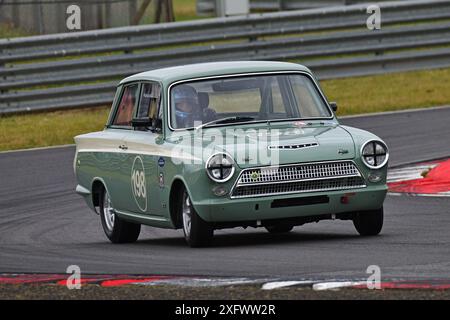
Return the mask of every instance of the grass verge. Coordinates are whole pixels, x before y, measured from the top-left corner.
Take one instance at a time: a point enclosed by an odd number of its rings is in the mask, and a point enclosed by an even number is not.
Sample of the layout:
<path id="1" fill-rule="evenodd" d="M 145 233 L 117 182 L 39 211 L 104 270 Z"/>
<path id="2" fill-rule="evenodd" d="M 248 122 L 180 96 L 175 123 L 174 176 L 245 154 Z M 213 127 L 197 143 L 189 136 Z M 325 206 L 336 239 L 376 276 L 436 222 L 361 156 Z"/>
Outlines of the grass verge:
<path id="1" fill-rule="evenodd" d="M 130 285 L 118 287 L 102 287 L 90 284 L 84 285 L 78 290 L 68 290 L 65 286 L 41 284 L 0 284 L 0 299 L 5 300 L 95 300 L 171 300 L 175 299 L 180 300 L 188 299 L 211 300 L 219 299 L 224 300 L 277 300 L 281 299 L 288 300 L 394 300 L 450 300 L 450 290 L 403 290 L 396 289 L 378 290 L 348 289 L 316 291 L 309 288 L 295 287 L 284 288 L 275 290 L 261 290 L 259 285 L 241 285 L 225 287 L 185 287 L 157 285 L 159 286 Z"/>
<path id="2" fill-rule="evenodd" d="M 450 82 L 450 68 L 430 70 L 351 78 L 322 81 L 321 84 L 329 100 L 338 102 L 339 108 L 338 115 L 347 115 L 376 112 L 400 110 L 412 108 L 425 107 L 450 104 L 450 90 L 447 89 Z M 71 144 L 75 135 L 92 131 L 101 130 L 105 124 L 110 107 L 101 107 L 96 109 L 71 110 L 21 115 L 16 115 L 4 117 L 0 117 L 0 151 L 65 144 Z"/>
<path id="3" fill-rule="evenodd" d="M 322 81 L 321 85 L 330 101 L 337 101 L 339 108 L 338 115 L 351 115 L 356 114 L 399 110 L 415 108 L 436 106 L 450 104 L 450 90 L 448 90 L 448 84 L 450 80 L 450 68 L 440 69 L 409 72 L 350 78 Z"/>
<path id="4" fill-rule="evenodd" d="M 16 28 L 9 24 L 1 23 L 0 26 L 0 39 L 5 38 L 10 38 L 27 36 L 31 35 L 30 33 L 23 30 L 19 28 Z"/>
<path id="5" fill-rule="evenodd" d="M 5 117 L 0 117 L 0 151 L 38 147 L 68 144 L 74 143 L 73 138 L 77 134 L 100 130 L 105 124 L 109 111 L 109 107 L 101 107 L 93 109 L 71 110 L 50 112 L 22 115 L 17 115 Z"/>

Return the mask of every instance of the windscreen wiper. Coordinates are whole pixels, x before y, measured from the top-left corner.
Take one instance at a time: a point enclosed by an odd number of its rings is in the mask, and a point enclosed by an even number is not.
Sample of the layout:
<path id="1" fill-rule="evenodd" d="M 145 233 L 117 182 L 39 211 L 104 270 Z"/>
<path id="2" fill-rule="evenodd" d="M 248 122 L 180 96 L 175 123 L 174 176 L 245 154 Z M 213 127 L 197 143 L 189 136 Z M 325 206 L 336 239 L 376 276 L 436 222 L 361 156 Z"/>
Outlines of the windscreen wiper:
<path id="1" fill-rule="evenodd" d="M 235 116 L 231 117 L 228 117 L 214 120 L 200 125 L 194 128 L 196 130 L 215 124 L 221 124 L 238 122 L 242 122 L 255 120 L 255 118 L 248 116 Z"/>

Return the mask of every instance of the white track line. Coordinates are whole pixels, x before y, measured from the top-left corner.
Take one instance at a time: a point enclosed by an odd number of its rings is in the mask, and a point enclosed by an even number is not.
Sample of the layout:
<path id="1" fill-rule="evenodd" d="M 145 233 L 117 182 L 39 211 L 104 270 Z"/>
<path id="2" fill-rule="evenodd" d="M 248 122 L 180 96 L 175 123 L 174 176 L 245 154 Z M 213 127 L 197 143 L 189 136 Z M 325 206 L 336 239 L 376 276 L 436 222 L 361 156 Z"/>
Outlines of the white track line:
<path id="1" fill-rule="evenodd" d="M 420 112 L 430 110 L 438 110 L 448 108 L 450 108 L 450 105 L 444 105 L 444 106 L 417 108 L 402 110 L 391 111 L 379 112 L 360 114 L 355 115 L 339 116 L 338 119 L 345 119 L 363 117 L 380 116 L 385 115 L 400 114 L 407 113 Z"/>
<path id="2" fill-rule="evenodd" d="M 0 154 L 7 154 L 11 153 L 28 152 L 33 151 L 46 150 L 57 149 L 62 148 L 75 147 L 75 144 L 65 144 L 67 145 L 62 145 L 43 147 L 32 148 L 26 149 L 10 150 L 4 151 L 0 151 Z"/>
<path id="3" fill-rule="evenodd" d="M 416 197 L 414 196 L 427 197 L 450 197 L 450 192 L 445 192 L 432 194 L 414 193 L 406 193 L 392 192 L 388 192 L 387 195 L 392 196 L 411 196 Z"/>
<path id="4" fill-rule="evenodd" d="M 366 284 L 366 281 L 352 282 L 354 281 L 336 281 L 332 282 L 325 282 L 317 283 L 313 284 L 312 289 L 317 291 L 328 290 L 332 290 L 341 288 L 357 286 Z"/>
<path id="5" fill-rule="evenodd" d="M 146 285 L 150 286 L 157 285 L 173 285 L 189 287 L 210 287 L 225 286 L 247 284 L 261 282 L 261 280 L 254 280 L 246 278 L 185 278 L 177 278 L 173 279 L 162 279 L 153 281 L 145 282 L 139 282 L 135 284 L 140 285 Z"/>
<path id="6" fill-rule="evenodd" d="M 308 280 L 306 281 L 278 281 L 265 283 L 261 288 L 263 290 L 271 290 L 280 288 L 293 286 L 298 285 L 310 285 L 314 283 L 313 281 Z"/>
<path id="7" fill-rule="evenodd" d="M 422 173 L 436 167 L 438 163 L 432 163 L 434 164 L 423 165 L 423 164 L 391 169 L 388 170 L 388 174 L 387 181 L 389 183 L 393 182 L 411 180 L 418 179 L 422 178 Z"/>

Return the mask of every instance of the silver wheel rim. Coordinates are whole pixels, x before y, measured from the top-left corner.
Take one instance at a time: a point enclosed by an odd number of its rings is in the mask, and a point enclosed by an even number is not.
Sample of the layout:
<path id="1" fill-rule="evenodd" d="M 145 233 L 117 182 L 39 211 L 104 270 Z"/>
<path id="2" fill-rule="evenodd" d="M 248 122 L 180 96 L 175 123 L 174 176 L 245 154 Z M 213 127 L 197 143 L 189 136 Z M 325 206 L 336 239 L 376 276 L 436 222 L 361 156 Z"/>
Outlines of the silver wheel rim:
<path id="1" fill-rule="evenodd" d="M 191 205 L 189 197 L 186 192 L 183 195 L 182 215 L 183 219 L 183 226 L 184 232 L 186 237 L 189 238 L 190 234 L 191 226 L 191 220 L 192 216 Z"/>
<path id="2" fill-rule="evenodd" d="M 103 213 L 106 226 L 109 231 L 113 231 L 114 226 L 115 216 L 111 203 L 109 195 L 107 191 L 105 191 L 104 199 L 103 204 Z"/>

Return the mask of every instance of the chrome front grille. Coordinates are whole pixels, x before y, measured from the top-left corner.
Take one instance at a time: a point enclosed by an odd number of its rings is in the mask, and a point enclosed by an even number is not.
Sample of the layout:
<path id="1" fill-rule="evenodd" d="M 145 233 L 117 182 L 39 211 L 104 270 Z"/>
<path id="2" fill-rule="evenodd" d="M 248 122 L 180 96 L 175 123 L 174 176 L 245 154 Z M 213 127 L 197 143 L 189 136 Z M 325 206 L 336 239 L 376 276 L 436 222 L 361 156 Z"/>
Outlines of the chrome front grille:
<path id="1" fill-rule="evenodd" d="M 331 177 L 348 176 L 352 176 L 359 175 L 359 172 L 355 165 L 351 162 L 333 162 L 329 163 L 320 163 L 302 164 L 286 166 L 249 169 L 245 169 L 242 173 L 238 182 L 238 184 L 273 182 L 288 181 L 295 180 L 314 179 Z"/>
<path id="2" fill-rule="evenodd" d="M 337 162 L 327 162 L 300 164 L 257 168 L 244 169 L 241 173 L 231 193 L 231 198 L 262 196 L 267 196 L 277 194 L 282 194 L 338 190 L 360 188 L 366 186 L 362 177 L 355 164 L 351 161 L 341 161 Z"/>

